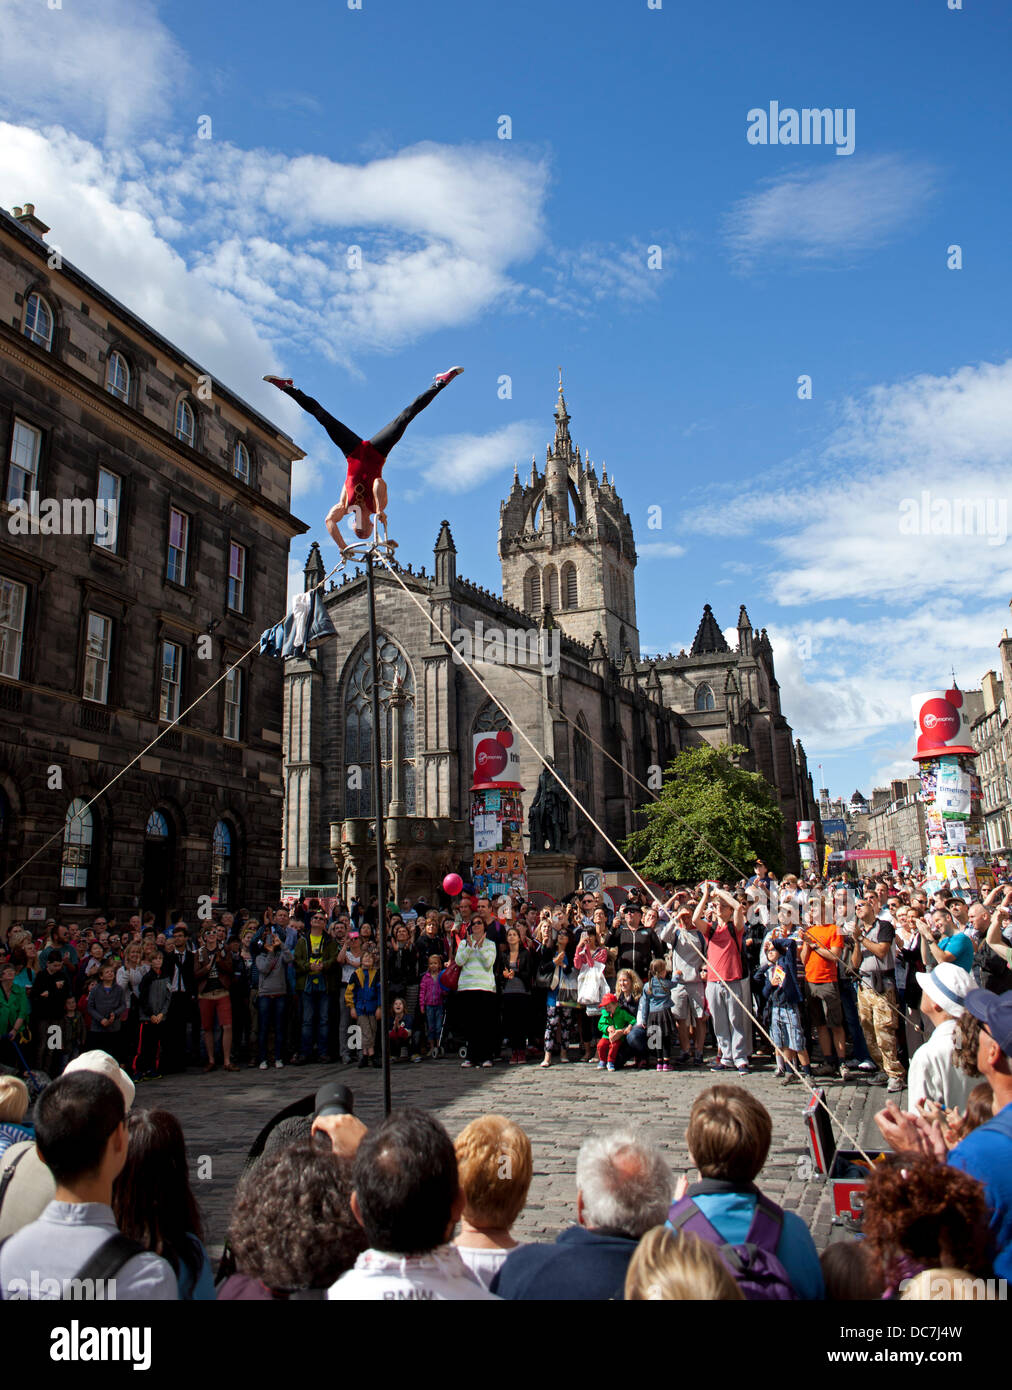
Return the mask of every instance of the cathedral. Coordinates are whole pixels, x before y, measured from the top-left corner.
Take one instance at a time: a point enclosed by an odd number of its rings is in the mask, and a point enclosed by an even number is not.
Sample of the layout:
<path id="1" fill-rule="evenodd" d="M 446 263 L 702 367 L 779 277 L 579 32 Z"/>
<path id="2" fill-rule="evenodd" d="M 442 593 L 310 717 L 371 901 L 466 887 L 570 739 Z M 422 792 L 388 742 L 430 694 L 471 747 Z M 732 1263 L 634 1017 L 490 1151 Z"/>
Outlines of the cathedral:
<path id="1" fill-rule="evenodd" d="M 513 728 L 526 817 L 542 767 L 516 731 L 522 728 L 617 845 L 635 825 L 637 808 L 650 797 L 644 788 L 682 747 L 702 743 L 743 745 L 746 766 L 762 774 L 776 790 L 784 817 L 784 866 L 798 869 L 796 822 L 819 814 L 803 749 L 782 712 L 771 644 L 740 606 L 736 648 L 730 648 L 709 605 L 705 606 L 690 651 L 641 659 L 635 600 L 636 549 L 630 518 L 605 468 L 600 475 L 570 437 L 570 418 L 560 382 L 543 474 L 534 461 L 526 484 L 515 469 L 511 490 L 500 506 L 498 547 L 502 570 L 502 596 L 458 576 L 451 524 L 444 520 L 435 543 L 432 572 L 398 564 L 396 578 L 377 562 L 375 576 L 381 715 L 380 747 L 386 868 L 396 900 L 435 899 L 442 877 L 452 870 L 467 875 L 473 843 L 469 814 L 475 735 Z M 372 798 L 373 729 L 366 578 L 358 572 L 331 583 L 324 599 L 339 636 L 285 665 L 283 892 L 313 889 L 320 897 L 370 893 L 377 883 Z M 584 866 L 617 871 L 623 868 L 603 837 L 574 806 L 562 848 L 576 875 Z M 324 579 L 323 558 L 314 542 L 304 571 L 307 590 Z M 510 713 L 509 721 L 461 662 L 463 654 Z"/>

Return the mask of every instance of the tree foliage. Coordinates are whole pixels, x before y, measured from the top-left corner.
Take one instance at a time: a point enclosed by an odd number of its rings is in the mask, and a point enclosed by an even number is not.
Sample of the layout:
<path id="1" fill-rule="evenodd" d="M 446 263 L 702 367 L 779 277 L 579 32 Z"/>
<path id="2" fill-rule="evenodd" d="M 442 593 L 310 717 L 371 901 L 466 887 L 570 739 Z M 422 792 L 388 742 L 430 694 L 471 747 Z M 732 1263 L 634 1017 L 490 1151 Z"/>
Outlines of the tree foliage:
<path id="1" fill-rule="evenodd" d="M 666 770 L 658 799 L 639 808 L 646 824 L 628 836 L 623 849 L 644 876 L 664 881 L 700 882 L 704 877 L 731 882 L 739 877 L 727 860 L 748 874 L 757 856 L 778 873 L 783 864 L 782 839 L 784 822 L 775 791 L 763 776 L 743 770 L 734 762 L 748 751 L 742 747 L 722 745 L 716 749 L 706 744 L 681 750 Z"/>

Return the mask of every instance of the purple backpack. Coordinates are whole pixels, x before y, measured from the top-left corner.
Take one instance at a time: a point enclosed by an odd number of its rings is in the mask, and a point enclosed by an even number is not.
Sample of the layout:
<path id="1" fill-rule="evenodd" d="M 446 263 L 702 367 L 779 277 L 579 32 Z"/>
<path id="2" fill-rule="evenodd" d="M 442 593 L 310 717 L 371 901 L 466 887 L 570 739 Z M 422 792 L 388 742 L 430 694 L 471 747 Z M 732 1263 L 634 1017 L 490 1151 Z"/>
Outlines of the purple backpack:
<path id="1" fill-rule="evenodd" d="M 757 1194 L 756 1209 L 744 1243 L 736 1246 L 726 1242 L 690 1196 L 673 1203 L 668 1216 L 668 1225 L 677 1233 L 690 1232 L 714 1246 L 738 1284 L 746 1301 L 798 1300 L 787 1271 L 775 1254 L 783 1226 L 783 1210 L 761 1194 Z"/>

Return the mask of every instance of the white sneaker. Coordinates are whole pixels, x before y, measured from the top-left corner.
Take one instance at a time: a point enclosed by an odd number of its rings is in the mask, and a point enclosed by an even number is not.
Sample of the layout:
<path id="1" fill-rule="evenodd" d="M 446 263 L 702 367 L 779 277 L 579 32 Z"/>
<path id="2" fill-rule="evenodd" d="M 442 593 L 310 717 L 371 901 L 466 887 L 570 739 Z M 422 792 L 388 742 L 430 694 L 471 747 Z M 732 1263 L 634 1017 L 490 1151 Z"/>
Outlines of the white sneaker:
<path id="1" fill-rule="evenodd" d="M 267 1061 L 262 1061 L 259 1065 L 259 1070 L 268 1070 L 268 1065 Z"/>
<path id="2" fill-rule="evenodd" d="M 493 1066 L 493 1062 L 491 1060 L 487 1060 L 481 1064 L 483 1068 L 490 1068 Z"/>
<path id="3" fill-rule="evenodd" d="M 887 1092 L 894 1093 L 902 1092 L 905 1088 L 905 1083 L 903 1079 L 898 1077 L 893 1077 L 889 1079 L 887 1086 Z"/>
<path id="4" fill-rule="evenodd" d="M 875 1063 L 869 1060 L 870 1061 L 864 1061 L 858 1064 L 858 1070 L 868 1074 L 873 1074 L 877 1073 L 878 1069 Z"/>
<path id="5" fill-rule="evenodd" d="M 275 1061 L 275 1069 L 283 1069 L 284 1065 L 282 1060 L 279 1059 Z"/>
<path id="6" fill-rule="evenodd" d="M 469 1060 L 464 1060 L 461 1064 L 462 1069 L 469 1069 L 473 1067 L 473 1063 Z"/>

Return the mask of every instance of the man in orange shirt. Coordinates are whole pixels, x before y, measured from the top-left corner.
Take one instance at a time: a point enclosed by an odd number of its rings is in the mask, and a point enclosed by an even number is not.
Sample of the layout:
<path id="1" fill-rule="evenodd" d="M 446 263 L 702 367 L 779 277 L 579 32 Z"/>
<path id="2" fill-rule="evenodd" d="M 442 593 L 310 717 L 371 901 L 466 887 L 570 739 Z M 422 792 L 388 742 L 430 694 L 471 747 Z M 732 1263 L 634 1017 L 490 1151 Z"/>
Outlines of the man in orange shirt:
<path id="1" fill-rule="evenodd" d="M 846 1065 L 846 1045 L 838 978 L 838 964 L 845 950 L 844 937 L 835 922 L 823 922 L 823 916 L 832 915 L 832 909 L 824 912 L 821 895 L 813 891 L 805 908 L 806 923 L 801 944 L 801 959 L 804 966 L 810 1017 L 817 1030 L 821 1052 L 831 1074 L 837 1074 L 833 1062 L 834 1048 L 841 1079 L 846 1080 L 850 1073 Z"/>

